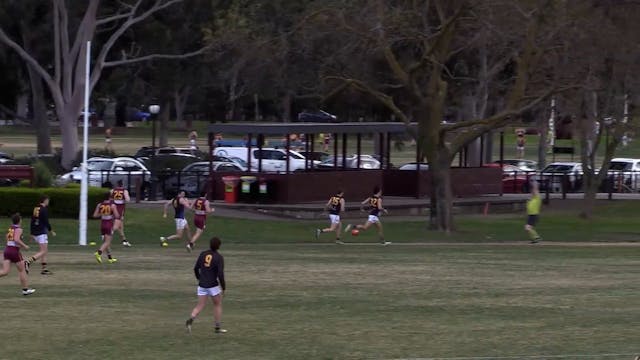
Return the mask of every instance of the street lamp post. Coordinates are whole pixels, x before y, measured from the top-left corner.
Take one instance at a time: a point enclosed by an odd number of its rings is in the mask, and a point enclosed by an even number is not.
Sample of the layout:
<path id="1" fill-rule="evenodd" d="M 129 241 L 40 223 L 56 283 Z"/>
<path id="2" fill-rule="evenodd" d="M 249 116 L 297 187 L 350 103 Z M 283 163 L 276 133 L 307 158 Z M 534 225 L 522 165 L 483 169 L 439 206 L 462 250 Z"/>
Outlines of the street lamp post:
<path id="1" fill-rule="evenodd" d="M 150 105 L 149 108 L 149 112 L 151 113 L 152 129 L 152 147 L 153 153 L 151 154 L 155 154 L 155 150 L 156 146 L 155 147 L 156 131 L 156 117 L 160 110 L 160 106 L 158 105 Z"/>
<path id="2" fill-rule="evenodd" d="M 152 176 L 151 180 L 151 187 L 149 196 L 151 200 L 156 200 L 156 183 L 153 178 L 153 171 L 155 171 L 155 163 L 154 163 L 156 147 L 156 120 L 157 116 L 160 111 L 160 105 L 149 105 L 149 111 L 151 115 L 150 117 L 152 122 L 152 142 L 151 165 Z"/>

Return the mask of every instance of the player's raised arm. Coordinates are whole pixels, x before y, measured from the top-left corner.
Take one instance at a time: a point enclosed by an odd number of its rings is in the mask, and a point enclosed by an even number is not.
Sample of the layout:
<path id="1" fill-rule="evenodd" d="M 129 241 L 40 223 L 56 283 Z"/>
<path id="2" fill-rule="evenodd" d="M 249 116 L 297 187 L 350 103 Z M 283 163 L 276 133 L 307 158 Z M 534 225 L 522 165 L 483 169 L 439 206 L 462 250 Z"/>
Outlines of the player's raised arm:
<path id="1" fill-rule="evenodd" d="M 340 202 L 340 211 L 341 213 L 345 212 L 346 203 L 343 197 L 342 199 L 341 197 Z"/>
<path id="2" fill-rule="evenodd" d="M 211 213 L 215 211 L 215 208 L 214 208 L 210 206 L 210 202 L 207 200 L 205 200 L 205 208 L 207 213 Z"/>
<path id="3" fill-rule="evenodd" d="M 130 195 L 128 191 L 128 190 L 125 189 L 124 192 L 124 199 L 126 203 L 130 202 Z"/>
<path id="4" fill-rule="evenodd" d="M 100 210 L 100 205 L 102 204 L 98 204 L 95 209 L 93 215 L 94 218 L 97 218 L 101 217 Z"/>
<path id="5" fill-rule="evenodd" d="M 173 200 L 171 200 L 169 201 L 164 204 L 163 211 L 163 217 L 166 218 L 167 216 L 167 210 L 170 205 L 171 205 Z"/>

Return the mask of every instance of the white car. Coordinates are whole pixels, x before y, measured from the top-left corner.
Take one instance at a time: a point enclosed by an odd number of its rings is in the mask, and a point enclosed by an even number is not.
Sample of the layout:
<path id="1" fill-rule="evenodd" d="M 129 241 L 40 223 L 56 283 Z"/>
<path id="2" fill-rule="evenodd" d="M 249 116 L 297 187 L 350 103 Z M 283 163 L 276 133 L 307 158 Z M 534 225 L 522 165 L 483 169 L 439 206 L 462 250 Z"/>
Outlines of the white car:
<path id="1" fill-rule="evenodd" d="M 398 170 L 413 170 L 415 171 L 419 167 L 420 170 L 429 170 L 429 164 L 427 163 L 419 163 L 419 165 L 418 166 L 416 162 L 409 162 L 411 163 L 404 164 L 398 168 L 400 169 Z"/>
<path id="2" fill-rule="evenodd" d="M 548 184 L 551 192 L 562 192 L 564 179 L 567 179 L 566 187 L 566 191 L 576 191 L 581 189 L 582 185 L 583 170 L 582 163 L 578 162 L 556 162 L 548 165 L 536 176 L 541 190 L 546 190 Z"/>
<path id="3" fill-rule="evenodd" d="M 613 177 L 613 187 L 616 191 L 627 192 L 632 192 L 640 190 L 640 159 L 626 158 L 615 158 L 611 160 L 607 173 L 607 175 Z"/>
<path id="4" fill-rule="evenodd" d="M 259 165 L 259 159 L 262 159 L 262 171 L 267 172 L 286 172 L 287 154 L 284 149 L 266 148 L 261 149 L 251 147 L 251 170 L 254 171 L 258 169 Z M 238 158 L 246 162 L 248 153 L 248 148 L 244 147 L 216 147 L 213 153 L 215 156 L 219 156 L 231 158 Z M 289 150 L 289 171 L 304 170 L 306 158 L 297 151 Z M 321 163 L 318 161 L 313 161 L 315 166 Z"/>
<path id="5" fill-rule="evenodd" d="M 371 155 L 366 155 L 362 154 L 364 155 L 360 155 L 360 160 L 359 169 L 381 169 L 381 163 Z M 347 168 L 358 168 L 358 158 L 357 153 L 353 155 L 349 156 L 345 159 L 345 163 Z M 334 164 L 334 156 L 329 156 L 325 161 L 321 162 L 318 166 L 320 168 L 330 169 L 335 167 Z M 343 164 L 343 157 L 338 155 L 337 161 L 338 169 L 341 169 Z"/>
<path id="6" fill-rule="evenodd" d="M 88 180 L 89 186 L 100 187 L 106 187 L 116 184 L 118 180 L 123 180 L 125 188 L 130 186 L 132 192 L 135 192 L 136 180 L 139 178 L 144 189 L 149 185 L 151 173 L 141 162 L 133 158 L 128 157 L 108 158 L 95 157 L 87 160 L 88 176 Z M 72 171 L 60 176 L 60 182 L 80 182 L 82 174 L 79 167 L 75 167 Z"/>

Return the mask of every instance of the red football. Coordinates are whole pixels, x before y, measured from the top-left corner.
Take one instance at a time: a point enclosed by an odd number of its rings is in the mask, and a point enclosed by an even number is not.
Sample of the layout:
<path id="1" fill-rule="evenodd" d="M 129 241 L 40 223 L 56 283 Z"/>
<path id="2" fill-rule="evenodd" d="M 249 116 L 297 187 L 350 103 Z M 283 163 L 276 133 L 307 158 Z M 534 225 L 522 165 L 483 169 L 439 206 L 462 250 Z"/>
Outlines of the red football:
<path id="1" fill-rule="evenodd" d="M 357 236 L 359 235 L 359 231 L 358 229 L 354 229 L 351 231 L 351 235 L 353 236 Z"/>

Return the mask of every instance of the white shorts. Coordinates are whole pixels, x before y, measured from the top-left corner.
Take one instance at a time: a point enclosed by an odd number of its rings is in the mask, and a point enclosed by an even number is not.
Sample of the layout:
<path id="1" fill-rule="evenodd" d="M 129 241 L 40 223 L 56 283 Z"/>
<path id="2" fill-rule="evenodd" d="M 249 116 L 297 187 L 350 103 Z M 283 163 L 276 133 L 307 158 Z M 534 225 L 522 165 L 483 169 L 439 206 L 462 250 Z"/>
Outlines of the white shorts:
<path id="1" fill-rule="evenodd" d="M 369 215 L 368 218 L 368 222 L 373 223 L 379 223 L 380 221 L 379 217 L 374 215 Z"/>
<path id="2" fill-rule="evenodd" d="M 182 218 L 175 218 L 176 229 L 178 230 L 182 230 L 183 229 L 187 226 L 187 222 L 186 219 Z"/>
<path id="3" fill-rule="evenodd" d="M 197 291 L 197 295 L 200 296 L 209 296 L 213 297 L 219 295 L 222 291 L 222 289 L 218 286 L 210 288 L 203 288 L 199 286 L 198 285 Z"/>
<path id="4" fill-rule="evenodd" d="M 39 244 L 48 244 L 48 234 L 42 234 L 40 235 L 34 235 L 34 237 L 35 241 Z"/>
<path id="5" fill-rule="evenodd" d="M 341 222 L 340 215 L 330 214 L 329 217 L 331 224 L 339 224 Z"/>

